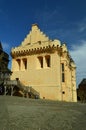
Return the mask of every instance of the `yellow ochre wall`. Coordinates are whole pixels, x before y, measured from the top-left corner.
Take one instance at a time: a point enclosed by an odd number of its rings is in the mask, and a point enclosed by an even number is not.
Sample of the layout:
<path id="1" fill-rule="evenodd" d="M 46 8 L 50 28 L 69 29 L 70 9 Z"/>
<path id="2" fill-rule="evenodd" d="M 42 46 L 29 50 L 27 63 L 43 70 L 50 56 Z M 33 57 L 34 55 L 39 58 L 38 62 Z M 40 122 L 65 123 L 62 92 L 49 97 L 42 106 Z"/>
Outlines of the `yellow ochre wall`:
<path id="1" fill-rule="evenodd" d="M 12 74 L 11 79 L 19 78 L 19 79 L 24 85 L 29 86 L 30 86 L 40 93 L 40 98 L 50 99 L 54 100 L 67 101 L 71 101 L 75 102 L 77 101 L 76 94 L 76 75 L 75 73 L 76 67 L 73 61 L 71 62 L 66 45 L 65 44 L 61 45 L 61 42 L 58 40 L 51 41 L 43 32 L 41 32 L 37 24 L 33 24 L 35 25 L 32 25 L 32 29 L 21 44 L 20 46 L 14 48 L 13 47 L 11 51 L 12 61 Z M 65 82 L 62 82 L 62 79 L 61 64 L 64 63 L 64 70 L 65 78 Z M 39 58 L 40 57 L 42 57 L 43 64 L 42 68 L 40 65 L 41 65 Z M 46 59 L 46 57 L 49 57 L 49 66 L 47 66 Z M 27 66 L 25 69 L 25 62 L 23 61 L 26 61 Z"/>

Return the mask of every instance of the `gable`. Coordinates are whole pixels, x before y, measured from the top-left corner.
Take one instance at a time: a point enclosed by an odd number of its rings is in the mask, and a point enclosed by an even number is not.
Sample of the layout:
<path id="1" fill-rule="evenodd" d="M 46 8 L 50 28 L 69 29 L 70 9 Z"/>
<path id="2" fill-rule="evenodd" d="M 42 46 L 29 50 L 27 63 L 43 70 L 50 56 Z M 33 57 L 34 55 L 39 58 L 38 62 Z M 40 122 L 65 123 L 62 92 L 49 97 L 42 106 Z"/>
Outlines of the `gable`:
<path id="1" fill-rule="evenodd" d="M 49 41 L 49 39 L 44 33 L 39 30 L 41 29 L 39 29 L 37 24 L 33 24 L 30 32 L 26 37 L 22 43 L 20 44 L 23 46 L 29 45 L 36 44 L 40 42 L 40 43 L 46 41 L 44 42 Z"/>
<path id="2" fill-rule="evenodd" d="M 37 24 L 33 24 L 30 32 L 26 37 L 21 43 L 20 45 L 14 48 L 12 48 L 11 52 L 11 56 L 23 55 L 35 53 L 33 54 L 38 53 L 40 52 L 38 51 L 43 52 L 48 52 L 46 51 L 53 52 L 56 50 L 58 50 L 58 53 L 62 53 L 61 52 L 63 53 L 68 51 L 66 45 L 62 44 L 64 45 L 61 45 L 61 41 L 60 41 L 57 39 L 52 40 L 48 37 L 41 31 L 40 30 Z"/>

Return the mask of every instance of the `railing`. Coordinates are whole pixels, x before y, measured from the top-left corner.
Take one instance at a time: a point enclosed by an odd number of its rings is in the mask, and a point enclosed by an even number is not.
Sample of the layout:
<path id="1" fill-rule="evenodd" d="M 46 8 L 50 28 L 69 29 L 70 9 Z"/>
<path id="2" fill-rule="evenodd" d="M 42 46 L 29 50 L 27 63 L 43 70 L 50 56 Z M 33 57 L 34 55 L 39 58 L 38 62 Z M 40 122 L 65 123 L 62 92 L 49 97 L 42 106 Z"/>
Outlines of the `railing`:
<path id="1" fill-rule="evenodd" d="M 30 94 L 34 96 L 36 99 L 36 97 L 39 98 L 40 96 L 39 92 L 38 92 L 33 88 L 30 86 L 26 86 L 19 80 L 4 80 L 3 83 L 3 85 L 7 87 L 8 86 L 9 88 L 9 86 L 13 88 L 12 86 L 17 86 L 19 89 L 21 91 L 25 94 Z M 2 82 L 1 81 L 1 83 L 2 83 Z"/>
<path id="2" fill-rule="evenodd" d="M 30 86 L 27 86 L 23 85 L 18 79 L 18 87 L 26 93 L 31 93 L 36 96 L 36 95 L 39 96 L 40 95 L 35 89 Z"/>
<path id="3" fill-rule="evenodd" d="M 30 92 L 34 94 L 35 96 L 39 96 L 40 95 L 39 92 L 36 91 L 36 90 L 31 87 L 30 88 Z"/>
<path id="4" fill-rule="evenodd" d="M 24 85 L 18 80 L 17 83 L 18 88 L 19 88 L 24 91 L 26 91 L 26 86 Z"/>
<path id="5" fill-rule="evenodd" d="M 17 81 L 15 80 L 5 80 L 4 83 L 4 85 L 8 86 L 13 85 L 17 85 Z"/>

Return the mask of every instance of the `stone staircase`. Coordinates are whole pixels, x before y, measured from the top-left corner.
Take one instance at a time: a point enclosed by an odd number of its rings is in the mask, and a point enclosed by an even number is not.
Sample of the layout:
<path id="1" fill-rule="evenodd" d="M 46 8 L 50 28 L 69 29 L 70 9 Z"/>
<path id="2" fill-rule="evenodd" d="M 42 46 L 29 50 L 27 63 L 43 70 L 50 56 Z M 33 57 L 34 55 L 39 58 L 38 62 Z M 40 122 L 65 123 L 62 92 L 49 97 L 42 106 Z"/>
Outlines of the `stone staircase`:
<path id="1" fill-rule="evenodd" d="M 32 98 L 39 99 L 40 97 L 40 95 L 33 87 L 29 86 L 25 86 L 21 81 L 16 79 L 17 80 L 10 80 L 4 81 L 3 86 L 4 84 L 4 92 L 5 90 L 4 95 L 12 95 L 10 96 L 15 95 L 16 92 L 16 97 L 19 92 L 21 96 L 24 97 Z M 9 94 L 8 92 L 9 90 Z"/>
<path id="2" fill-rule="evenodd" d="M 17 85 L 20 90 L 21 91 L 22 91 L 24 95 L 23 96 L 37 99 L 41 96 L 40 95 L 34 88 L 30 86 L 26 86 L 22 84 L 20 80 L 18 80 L 17 83 Z"/>

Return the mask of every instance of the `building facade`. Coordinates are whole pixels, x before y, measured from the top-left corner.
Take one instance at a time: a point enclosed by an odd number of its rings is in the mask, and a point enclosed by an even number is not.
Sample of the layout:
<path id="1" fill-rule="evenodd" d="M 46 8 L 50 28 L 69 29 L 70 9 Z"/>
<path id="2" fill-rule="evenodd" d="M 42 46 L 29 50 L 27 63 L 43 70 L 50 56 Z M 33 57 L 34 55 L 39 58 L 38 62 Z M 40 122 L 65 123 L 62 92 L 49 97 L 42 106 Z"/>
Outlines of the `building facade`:
<path id="1" fill-rule="evenodd" d="M 0 43 L 0 72 L 6 72 L 11 71 L 8 69 L 9 57 L 9 56 L 3 49 L 1 42 Z"/>
<path id="2" fill-rule="evenodd" d="M 86 102 L 86 78 L 82 79 L 82 80 L 78 86 L 77 91 L 77 99 L 82 102 Z"/>
<path id="3" fill-rule="evenodd" d="M 10 78 L 11 72 L 8 68 L 9 58 L 9 56 L 3 49 L 1 42 L 0 43 L 0 95 L 3 95 L 5 92 L 4 82 L 9 80 Z"/>
<path id="4" fill-rule="evenodd" d="M 30 32 L 18 47 L 12 48 L 11 52 L 12 60 L 12 73 L 13 71 L 11 78 L 13 81 L 16 77 L 17 78 L 26 86 L 28 86 L 32 88 L 37 91 L 40 95 L 40 98 L 45 99 L 49 99 L 63 101 L 70 101 L 75 102 L 77 101 L 76 88 L 76 67 L 74 62 L 69 53 L 66 45 L 61 43 L 59 40 L 52 40 L 48 37 L 41 31 L 40 30 L 37 24 L 33 24 Z"/>

